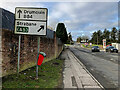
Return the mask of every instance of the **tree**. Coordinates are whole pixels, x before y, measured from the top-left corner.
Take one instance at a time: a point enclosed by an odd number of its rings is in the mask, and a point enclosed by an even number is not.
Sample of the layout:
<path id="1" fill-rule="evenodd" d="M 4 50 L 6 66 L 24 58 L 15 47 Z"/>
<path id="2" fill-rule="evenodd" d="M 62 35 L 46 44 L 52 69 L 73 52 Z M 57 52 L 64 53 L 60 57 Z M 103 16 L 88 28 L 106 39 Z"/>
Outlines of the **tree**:
<path id="1" fill-rule="evenodd" d="M 80 35 L 77 39 L 77 42 L 81 42 L 82 38 L 81 40 L 81 36 Z"/>
<path id="2" fill-rule="evenodd" d="M 117 29 L 114 27 L 113 26 L 111 33 L 111 42 L 116 42 L 117 40 L 116 39 Z"/>
<path id="3" fill-rule="evenodd" d="M 110 44 L 110 30 L 109 32 L 106 28 L 103 32 L 103 39 L 106 39 L 106 43 L 109 44 Z"/>
<path id="4" fill-rule="evenodd" d="M 103 32 L 103 38 L 106 39 L 110 39 L 110 33 L 106 28 Z"/>
<path id="5" fill-rule="evenodd" d="M 103 37 L 102 36 L 102 32 L 103 31 L 99 30 L 97 32 L 97 44 L 102 44 Z"/>
<path id="6" fill-rule="evenodd" d="M 60 37 L 60 40 L 64 43 L 66 43 L 68 39 L 68 37 L 66 29 L 64 23 L 58 23 L 56 31 L 56 35 L 59 39 Z"/>
<path id="7" fill-rule="evenodd" d="M 92 36 L 91 42 L 94 44 L 97 44 L 97 32 L 94 32 Z"/>
<path id="8" fill-rule="evenodd" d="M 91 40 L 88 41 L 93 43 L 94 44 L 98 44 L 96 43 L 101 44 L 104 42 L 101 40 L 106 39 L 106 43 L 109 44 L 116 42 L 119 42 L 120 44 L 120 29 L 119 31 L 114 27 L 113 27 L 111 32 L 109 31 L 110 30 L 104 29 L 103 34 L 101 30 L 97 30 L 99 31 L 93 33 L 92 36 Z"/>
<path id="9" fill-rule="evenodd" d="M 102 32 L 103 31 L 99 30 L 96 32 L 97 31 L 94 32 L 90 41 L 91 42 L 94 44 L 102 44 L 103 36 L 102 37 Z"/>
<path id="10" fill-rule="evenodd" d="M 72 32 L 68 33 L 68 39 L 67 43 L 71 43 L 70 44 L 73 42 L 71 33 Z"/>
<path id="11" fill-rule="evenodd" d="M 85 35 L 86 36 L 82 36 L 81 39 L 88 40 L 89 38 L 89 37 Z"/>
<path id="12" fill-rule="evenodd" d="M 84 36 L 80 36 L 77 38 L 77 42 L 82 42 L 80 41 L 84 40 L 88 41 L 89 39 L 89 37 L 85 35 Z"/>
<path id="13" fill-rule="evenodd" d="M 120 43 L 120 30 L 119 28 L 118 35 L 118 43 Z"/>

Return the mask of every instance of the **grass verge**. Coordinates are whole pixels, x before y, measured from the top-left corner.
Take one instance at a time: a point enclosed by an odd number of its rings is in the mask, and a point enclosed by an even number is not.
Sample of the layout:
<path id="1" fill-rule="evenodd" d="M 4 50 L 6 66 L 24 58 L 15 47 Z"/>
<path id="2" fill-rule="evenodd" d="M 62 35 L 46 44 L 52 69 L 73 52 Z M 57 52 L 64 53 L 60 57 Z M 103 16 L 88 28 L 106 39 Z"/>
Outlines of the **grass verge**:
<path id="1" fill-rule="evenodd" d="M 92 44 L 92 46 L 88 45 L 87 48 L 83 43 L 82 45 L 83 47 L 89 49 L 90 49 L 94 46 L 99 46 L 100 50 L 104 50 L 103 49 L 102 45 L 100 45 Z"/>
<path id="2" fill-rule="evenodd" d="M 62 60 L 61 60 L 56 59 L 52 60 L 48 62 L 44 63 L 40 66 L 39 67 L 39 71 L 38 75 L 39 79 L 36 79 L 36 66 L 28 69 L 19 73 L 18 75 L 16 74 L 11 75 L 3 77 L 2 80 L 2 86 L 3 90 L 5 88 L 56 88 L 61 86 L 62 82 L 62 75 L 63 65 L 64 61 Z"/>

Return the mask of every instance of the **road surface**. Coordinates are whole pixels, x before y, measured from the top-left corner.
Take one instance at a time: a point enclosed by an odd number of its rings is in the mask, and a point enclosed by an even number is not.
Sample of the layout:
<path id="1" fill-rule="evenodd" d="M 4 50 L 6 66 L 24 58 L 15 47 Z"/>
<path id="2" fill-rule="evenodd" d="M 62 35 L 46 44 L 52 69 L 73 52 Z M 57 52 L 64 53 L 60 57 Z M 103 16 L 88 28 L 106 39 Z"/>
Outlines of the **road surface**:
<path id="1" fill-rule="evenodd" d="M 79 46 L 74 45 L 76 46 L 70 46 L 69 48 L 86 67 L 97 80 L 106 88 L 117 88 L 118 86 L 118 54 L 116 53 L 110 53 L 102 51 L 100 52 L 90 52 L 92 51 L 84 48 L 82 48 Z"/>

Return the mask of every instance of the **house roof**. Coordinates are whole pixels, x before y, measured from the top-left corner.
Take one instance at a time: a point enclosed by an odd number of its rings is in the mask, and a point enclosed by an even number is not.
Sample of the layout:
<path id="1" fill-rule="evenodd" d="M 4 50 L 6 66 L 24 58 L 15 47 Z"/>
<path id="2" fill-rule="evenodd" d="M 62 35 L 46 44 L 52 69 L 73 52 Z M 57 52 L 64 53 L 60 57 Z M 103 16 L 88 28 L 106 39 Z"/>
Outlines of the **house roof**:
<path id="1" fill-rule="evenodd" d="M 2 8 L 0 8 L 0 19 L 1 17 L 0 24 L 0 28 L 4 29 L 13 30 L 14 30 L 14 17 L 15 15 L 9 11 L 6 10 Z"/>

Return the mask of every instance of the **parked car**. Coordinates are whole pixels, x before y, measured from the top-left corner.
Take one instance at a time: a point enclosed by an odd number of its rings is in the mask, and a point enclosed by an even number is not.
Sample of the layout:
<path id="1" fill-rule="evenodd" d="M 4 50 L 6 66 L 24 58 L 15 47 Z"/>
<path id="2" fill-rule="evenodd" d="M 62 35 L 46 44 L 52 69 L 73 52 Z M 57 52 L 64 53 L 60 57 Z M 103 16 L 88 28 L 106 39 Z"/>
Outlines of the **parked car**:
<path id="1" fill-rule="evenodd" d="M 96 52 L 94 51 L 100 52 L 100 50 L 98 46 L 93 46 L 92 48 L 92 52 Z"/>
<path id="2" fill-rule="evenodd" d="M 116 48 L 112 46 L 108 46 L 107 48 L 106 46 L 106 52 L 114 52 L 118 53 L 118 49 L 116 49 Z"/>

